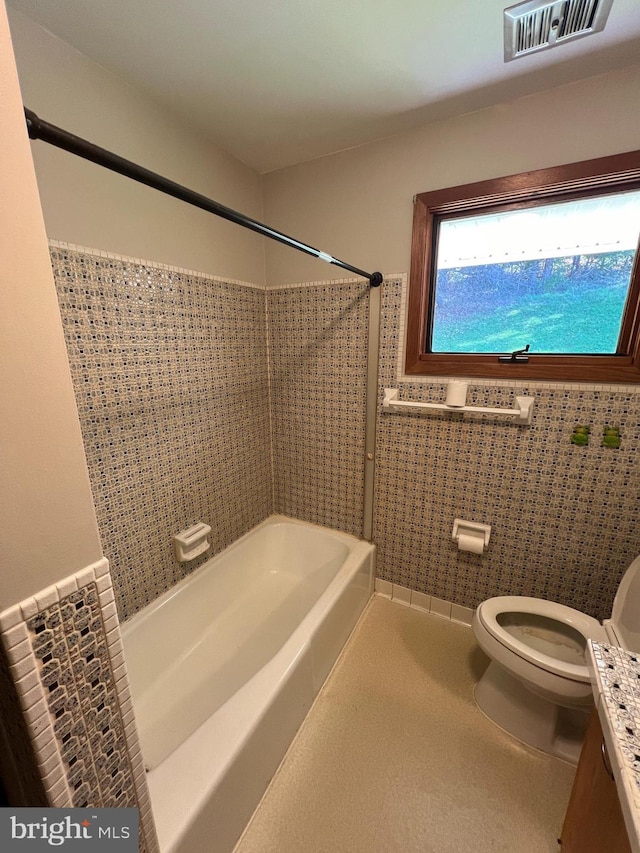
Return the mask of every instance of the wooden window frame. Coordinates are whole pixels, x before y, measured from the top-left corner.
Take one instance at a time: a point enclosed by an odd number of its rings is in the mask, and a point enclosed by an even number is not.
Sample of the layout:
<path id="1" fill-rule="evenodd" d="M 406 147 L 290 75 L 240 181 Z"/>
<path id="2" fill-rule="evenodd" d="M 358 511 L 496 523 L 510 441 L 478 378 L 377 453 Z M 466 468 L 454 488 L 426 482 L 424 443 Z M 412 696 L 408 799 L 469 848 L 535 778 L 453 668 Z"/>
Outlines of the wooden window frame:
<path id="1" fill-rule="evenodd" d="M 434 255 L 435 225 L 443 215 L 469 215 L 535 206 L 558 200 L 569 200 L 640 188 L 640 150 L 626 153 L 419 194 L 414 199 L 413 233 L 409 289 L 405 371 L 411 375 L 463 376 L 491 378 L 616 383 L 640 383 L 640 249 L 636 253 L 621 329 L 620 344 L 623 353 L 608 355 L 538 355 L 530 352 L 528 363 L 498 363 L 498 355 L 430 353 L 426 351 L 427 312 L 431 310 L 432 266 Z"/>

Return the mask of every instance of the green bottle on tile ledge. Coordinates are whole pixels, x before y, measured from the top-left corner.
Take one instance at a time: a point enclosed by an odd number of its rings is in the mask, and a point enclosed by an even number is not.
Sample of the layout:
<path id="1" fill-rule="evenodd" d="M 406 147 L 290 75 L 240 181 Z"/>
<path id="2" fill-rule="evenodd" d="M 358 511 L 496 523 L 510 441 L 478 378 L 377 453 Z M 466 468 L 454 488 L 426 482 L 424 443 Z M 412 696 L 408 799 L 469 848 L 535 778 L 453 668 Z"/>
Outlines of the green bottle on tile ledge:
<path id="1" fill-rule="evenodd" d="M 619 427 L 606 426 L 603 431 L 602 444 L 603 447 L 614 448 L 619 448 L 621 444 L 620 431 Z"/>

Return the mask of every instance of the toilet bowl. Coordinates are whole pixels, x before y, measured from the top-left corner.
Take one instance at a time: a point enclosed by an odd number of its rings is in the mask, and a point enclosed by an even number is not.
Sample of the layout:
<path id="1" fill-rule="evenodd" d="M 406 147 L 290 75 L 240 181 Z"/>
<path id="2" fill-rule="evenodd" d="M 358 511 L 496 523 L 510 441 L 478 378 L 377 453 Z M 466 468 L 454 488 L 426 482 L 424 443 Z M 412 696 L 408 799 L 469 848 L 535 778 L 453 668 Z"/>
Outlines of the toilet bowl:
<path id="1" fill-rule="evenodd" d="M 492 661 L 473 691 L 476 703 L 487 717 L 524 743 L 573 763 L 577 763 L 587 719 L 593 700 L 590 678 L 585 657 L 587 641 L 607 642 L 634 651 L 640 651 L 640 556 L 627 570 L 618 588 L 611 617 L 601 625 L 596 619 L 567 606 L 536 598 L 520 596 L 502 596 L 486 600 L 475 610 L 472 625 L 477 642 Z"/>

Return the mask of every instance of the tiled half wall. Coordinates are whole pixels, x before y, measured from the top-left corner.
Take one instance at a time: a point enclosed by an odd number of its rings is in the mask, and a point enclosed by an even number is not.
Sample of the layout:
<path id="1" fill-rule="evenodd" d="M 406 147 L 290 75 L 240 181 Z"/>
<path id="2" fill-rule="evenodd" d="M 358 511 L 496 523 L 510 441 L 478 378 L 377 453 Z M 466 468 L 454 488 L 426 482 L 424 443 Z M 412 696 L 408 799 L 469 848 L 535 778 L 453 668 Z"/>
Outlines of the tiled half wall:
<path id="1" fill-rule="evenodd" d="M 403 279 L 386 280 L 383 287 L 377 436 L 374 538 L 378 546 L 377 573 L 380 578 L 472 609 L 488 597 L 499 595 L 529 595 L 554 600 L 601 618 L 609 616 L 615 591 L 625 569 L 640 552 L 638 512 L 640 505 L 640 388 L 512 383 L 471 383 L 468 404 L 512 408 L 515 394 L 536 396 L 532 427 L 520 426 L 498 418 L 442 412 L 382 413 L 383 387 L 399 387 L 401 400 L 443 402 L 446 380 L 401 381 L 401 330 L 404 320 Z M 490 549 L 483 555 L 460 552 L 451 537 L 455 517 L 492 524 Z M 601 432 L 607 423 L 621 427 L 622 445 L 618 450 L 600 447 Z M 590 445 L 583 447 L 569 443 L 575 424 L 592 424 Z"/>
<path id="2" fill-rule="evenodd" d="M 11 679 L 12 685 L 2 684 L 2 692 L 14 689 L 29 733 L 38 783 L 44 790 L 44 803 L 54 807 L 132 807 L 140 809 L 140 853 L 157 853 L 158 849 L 142 757 L 136 730 L 112 585 L 107 560 L 102 560 L 0 613 L 0 636 L 2 641 L 3 677 Z M 16 762 L 16 773 L 26 777 L 18 781 L 29 804 L 36 805 L 32 792 L 34 772 L 29 761 Z M 5 737 L 13 739 L 4 715 Z"/>

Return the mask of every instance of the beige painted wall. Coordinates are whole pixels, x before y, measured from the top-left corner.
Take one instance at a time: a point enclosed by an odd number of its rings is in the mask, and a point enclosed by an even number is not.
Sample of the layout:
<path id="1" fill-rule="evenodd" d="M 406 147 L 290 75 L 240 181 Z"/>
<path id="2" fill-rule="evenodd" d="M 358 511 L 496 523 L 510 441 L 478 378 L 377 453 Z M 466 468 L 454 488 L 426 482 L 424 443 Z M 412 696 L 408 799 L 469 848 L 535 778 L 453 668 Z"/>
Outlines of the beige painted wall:
<path id="1" fill-rule="evenodd" d="M 640 65 L 621 72 L 614 72 L 446 121 L 435 122 L 415 131 L 265 175 L 265 218 L 271 225 L 367 271 L 406 272 L 409 267 L 413 196 L 419 192 L 640 148 Z M 340 269 L 269 243 L 266 247 L 268 284 L 280 284 L 345 276 Z"/>
<path id="2" fill-rule="evenodd" d="M 5 201 L 0 207 L 0 383 L 2 402 L 0 409 L 0 445 L 2 476 L 0 495 L 0 610 L 101 558 L 101 550 L 42 217 L 4 8 L 0 3 L 0 197 Z"/>
<path id="3" fill-rule="evenodd" d="M 261 179 L 257 173 L 215 146 L 145 96 L 15 10 L 8 9 L 24 104 L 44 119 L 258 220 L 263 220 Z M 32 145 L 47 232 L 50 238 L 253 283 L 264 283 L 264 241 L 260 236 L 45 144 L 35 141 Z"/>

